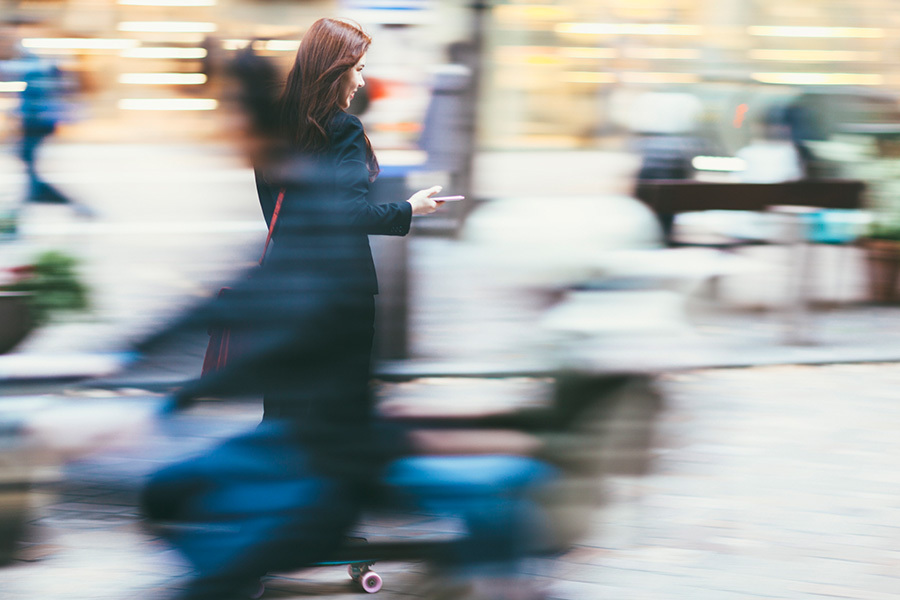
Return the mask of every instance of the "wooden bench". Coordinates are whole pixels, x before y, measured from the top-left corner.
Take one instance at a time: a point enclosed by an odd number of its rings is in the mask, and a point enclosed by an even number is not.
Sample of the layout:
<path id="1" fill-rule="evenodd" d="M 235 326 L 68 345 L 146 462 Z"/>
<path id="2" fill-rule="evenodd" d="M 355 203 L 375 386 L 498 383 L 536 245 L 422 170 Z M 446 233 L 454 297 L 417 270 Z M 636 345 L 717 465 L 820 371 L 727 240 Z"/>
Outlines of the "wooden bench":
<path id="1" fill-rule="evenodd" d="M 840 179 L 819 179 L 771 183 L 706 182 L 690 180 L 649 180 L 639 181 L 636 187 L 636 196 L 653 210 L 660 220 L 667 242 L 673 243 L 672 232 L 675 215 L 682 213 L 712 210 L 765 211 L 774 206 L 789 206 L 828 209 L 863 209 L 863 193 L 866 185 L 861 181 Z"/>

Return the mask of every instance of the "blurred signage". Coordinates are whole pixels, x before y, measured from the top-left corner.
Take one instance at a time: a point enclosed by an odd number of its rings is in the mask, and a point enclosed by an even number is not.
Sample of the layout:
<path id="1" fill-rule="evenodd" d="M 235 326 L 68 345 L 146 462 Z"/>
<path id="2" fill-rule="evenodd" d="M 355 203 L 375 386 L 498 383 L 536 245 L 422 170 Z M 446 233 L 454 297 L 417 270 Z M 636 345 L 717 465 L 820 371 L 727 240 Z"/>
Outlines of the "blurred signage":
<path id="1" fill-rule="evenodd" d="M 352 16 L 358 16 L 360 20 L 390 24 L 409 24 L 422 23 L 429 11 L 427 9 L 432 8 L 432 0 L 342 0 L 341 7 Z"/>
<path id="2" fill-rule="evenodd" d="M 393 11 L 422 10 L 428 7 L 429 0 L 343 0 L 342 4 L 343 8 L 350 10 L 380 10 Z"/>

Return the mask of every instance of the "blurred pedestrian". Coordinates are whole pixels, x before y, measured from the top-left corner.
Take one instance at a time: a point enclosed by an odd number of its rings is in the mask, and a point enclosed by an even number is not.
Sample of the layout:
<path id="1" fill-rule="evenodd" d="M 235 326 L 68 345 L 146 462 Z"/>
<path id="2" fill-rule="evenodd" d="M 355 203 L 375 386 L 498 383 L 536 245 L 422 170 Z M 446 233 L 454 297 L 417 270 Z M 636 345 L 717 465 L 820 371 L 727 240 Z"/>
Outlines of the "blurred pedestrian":
<path id="1" fill-rule="evenodd" d="M 46 139 L 55 132 L 63 110 L 61 95 L 63 76 L 57 65 L 45 59 L 25 53 L 20 61 L 25 88 L 21 93 L 19 111 L 21 122 L 20 156 L 25 166 L 28 177 L 27 201 L 65 204 L 69 202 L 68 198 L 41 177 L 37 169 L 37 152 Z"/>
<path id="2" fill-rule="evenodd" d="M 683 180 L 692 179 L 695 175 L 693 161 L 696 156 L 703 154 L 706 144 L 698 134 L 697 128 L 703 108 L 699 99 L 692 94 L 679 92 L 647 92 L 639 95 L 630 106 L 629 127 L 636 136 L 635 151 L 641 161 L 636 180 L 636 185 L 649 181 Z M 657 213 L 666 240 L 671 243 L 676 218 L 675 214 L 661 210 Z"/>
<path id="3" fill-rule="evenodd" d="M 405 235 L 413 215 L 434 212 L 436 187 L 418 192 L 407 200 L 373 207 L 366 198 L 379 166 L 359 120 L 345 112 L 356 91 L 365 83 L 361 75 L 370 39 L 357 25 L 323 18 L 308 30 L 280 97 L 271 97 L 273 70 L 249 50 L 239 56 L 231 71 L 240 83 L 238 93 L 250 133 L 247 148 L 254 165 L 263 214 L 270 223 L 279 207 L 272 243 L 262 267 L 235 281 L 230 294 L 191 313 L 180 324 L 217 322 L 245 335 L 244 352 L 218 374 L 186 384 L 178 399 L 264 392 L 264 422 L 252 433 L 227 441 L 198 458 L 172 465 L 151 477 L 143 495 L 143 508 L 154 523 L 166 523 L 165 534 L 196 568 L 196 575 L 183 592 L 183 598 L 198 600 L 246 597 L 265 573 L 296 570 L 323 559 L 339 547 L 364 506 L 370 503 L 382 469 L 392 458 L 409 451 L 404 436 L 374 417 L 369 382 L 377 283 L 367 234 Z"/>
<path id="4" fill-rule="evenodd" d="M 28 202 L 71 205 L 79 215 L 88 216 L 93 213 L 86 207 L 76 203 L 43 178 L 39 171 L 39 151 L 49 137 L 56 132 L 60 123 L 65 120 L 68 111 L 67 96 L 72 86 L 71 80 L 55 61 L 32 53 L 22 43 L 26 38 L 41 34 L 39 23 L 27 20 L 12 21 L 17 27 L 18 45 L 15 58 L 10 61 L 6 68 L 25 84 L 19 96 L 18 115 L 20 121 L 19 156 L 25 166 L 27 177 L 27 188 L 24 200 Z"/>
<path id="5" fill-rule="evenodd" d="M 750 183 L 776 183 L 804 179 L 804 162 L 802 156 L 792 138 L 791 126 L 786 117 L 786 111 L 775 106 L 766 110 L 761 123 L 755 128 L 758 132 L 748 144 L 737 151 L 734 155 L 744 161 L 744 169 L 737 175 L 740 181 Z"/>

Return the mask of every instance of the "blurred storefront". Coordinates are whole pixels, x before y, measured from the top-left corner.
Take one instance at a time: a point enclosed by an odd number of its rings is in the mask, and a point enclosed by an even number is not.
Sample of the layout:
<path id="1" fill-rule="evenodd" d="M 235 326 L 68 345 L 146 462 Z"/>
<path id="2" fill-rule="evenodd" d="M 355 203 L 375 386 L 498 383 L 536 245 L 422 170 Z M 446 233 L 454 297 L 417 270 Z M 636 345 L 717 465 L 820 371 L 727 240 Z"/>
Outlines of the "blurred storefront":
<path id="1" fill-rule="evenodd" d="M 466 7 L 421 0 L 117 0 L 0 0 L 0 60 L 13 57 L 18 42 L 29 52 L 58 63 L 74 82 L 73 106 L 60 137 L 83 140 L 156 141 L 179 139 L 209 139 L 228 135 L 231 125 L 222 73 L 230 55 L 249 44 L 287 70 L 305 29 L 320 16 L 342 16 L 357 20 L 375 37 L 366 72 L 369 82 L 367 116 L 372 141 L 383 147 L 402 148 L 415 144 L 429 97 L 429 83 L 433 65 L 446 62 L 445 46 L 465 36 Z M 15 98 L 21 83 L 16 81 L 15 70 L 0 68 L 0 102 L 6 115 L 0 131 L 11 133 Z"/>
<path id="2" fill-rule="evenodd" d="M 740 144 L 745 136 L 740 125 L 765 109 L 765 103 L 749 101 L 810 88 L 854 87 L 895 93 L 900 85 L 893 34 L 900 20 L 890 0 L 859 2 L 843 0 L 578 0 L 539 3 L 522 0 L 507 0 L 496 3 L 491 16 L 485 101 L 481 122 L 484 142 L 495 147 L 592 147 L 632 128 L 634 99 L 645 92 L 687 92 L 697 95 L 706 109 L 698 118 L 724 126 L 719 133 L 726 145 Z"/>
<path id="3" fill-rule="evenodd" d="M 636 99 L 646 92 L 685 92 L 698 96 L 704 108 L 696 117 L 724 146 L 738 147 L 749 135 L 743 126 L 767 110 L 767 98 L 795 94 L 797 90 L 849 88 L 892 94 L 900 89 L 900 68 L 893 55 L 899 16 L 889 0 L 531 0 L 0 0 L 0 14 L 32 18 L 26 46 L 32 51 L 58 60 L 79 80 L 80 104 L 69 124 L 69 135 L 81 139 L 132 138 L 137 141 L 177 137 L 208 138 L 228 129 L 219 97 L 222 58 L 249 43 L 286 67 L 306 26 L 322 15 L 350 16 L 362 22 L 377 40 L 369 56 L 370 104 L 365 117 L 374 141 L 380 147 L 409 148 L 418 140 L 429 100 L 434 67 L 451 61 L 446 49 L 455 42 L 475 43 L 479 76 L 478 146 L 489 149 L 595 148 L 618 143 L 634 129 Z M 16 84 L 8 77 L 0 81 L 0 101 L 8 107 Z M 3 37 L 15 35 L 7 25 Z"/>

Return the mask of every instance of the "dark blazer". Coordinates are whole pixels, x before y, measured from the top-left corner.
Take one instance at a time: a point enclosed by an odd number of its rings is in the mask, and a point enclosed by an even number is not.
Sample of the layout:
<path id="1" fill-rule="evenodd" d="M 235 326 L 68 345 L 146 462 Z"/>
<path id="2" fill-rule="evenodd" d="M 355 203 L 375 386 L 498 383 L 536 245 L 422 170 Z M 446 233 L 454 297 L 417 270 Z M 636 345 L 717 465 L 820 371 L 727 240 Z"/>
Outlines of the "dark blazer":
<path id="1" fill-rule="evenodd" d="M 299 157 L 277 171 L 255 169 L 259 199 L 266 222 L 270 224 L 279 190 L 285 188 L 285 197 L 273 237 L 272 252 L 280 254 L 283 260 L 312 261 L 307 265 L 314 270 L 316 261 L 329 263 L 317 265 L 324 277 L 337 277 L 353 288 L 373 294 L 378 292 L 377 279 L 368 234 L 404 236 L 410 229 L 412 206 L 405 201 L 374 205 L 368 199 L 371 186 L 367 165 L 365 136 L 360 119 L 340 110 L 328 125 L 329 148 L 316 156 Z M 282 252 L 296 252 L 293 257 L 284 256 Z"/>
<path id="2" fill-rule="evenodd" d="M 316 156 L 282 155 L 256 171 L 260 202 L 266 218 L 270 222 L 279 189 L 286 190 L 272 242 L 262 268 L 252 267 L 232 282 L 230 293 L 216 301 L 204 303 L 181 321 L 184 325 L 227 325 L 240 343 L 240 350 L 224 372 L 183 385 L 178 399 L 263 393 L 264 419 L 290 421 L 292 439 L 303 444 L 316 471 L 368 479 L 387 458 L 405 450 L 405 436 L 385 429 L 374 417 L 369 383 L 374 314 L 373 294 L 378 290 L 367 234 L 374 233 L 401 235 L 409 231 L 412 207 L 405 201 L 375 206 L 368 203 L 369 180 L 365 160 L 365 140 L 360 120 L 340 112 L 330 125 L 331 143 L 328 151 Z"/>

